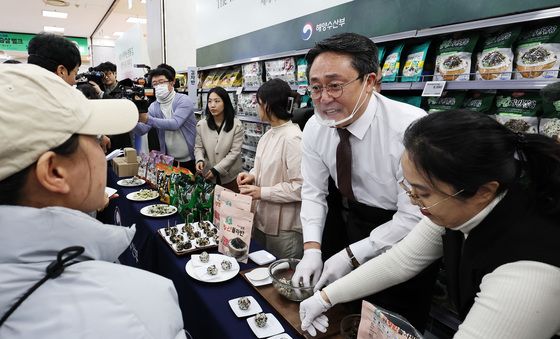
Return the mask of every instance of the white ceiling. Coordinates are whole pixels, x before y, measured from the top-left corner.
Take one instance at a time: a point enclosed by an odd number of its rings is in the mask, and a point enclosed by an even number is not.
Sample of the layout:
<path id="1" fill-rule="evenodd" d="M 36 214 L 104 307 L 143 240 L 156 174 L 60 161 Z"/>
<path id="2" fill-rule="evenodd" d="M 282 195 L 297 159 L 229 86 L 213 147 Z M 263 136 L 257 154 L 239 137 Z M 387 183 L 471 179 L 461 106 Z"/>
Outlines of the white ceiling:
<path id="1" fill-rule="evenodd" d="M 115 40 L 114 32 L 125 32 L 134 27 L 133 23 L 127 23 L 126 20 L 129 16 L 146 18 L 146 5 L 137 0 L 66 0 L 69 6 L 63 7 L 48 5 L 42 0 L 1 0 L 0 21 L 0 32 L 38 33 L 42 31 L 44 26 L 65 27 L 64 36 L 101 38 L 105 36 Z M 68 19 L 49 18 L 41 16 L 43 10 L 55 11 L 68 13 Z M 110 14 L 94 36 L 92 37 L 96 28 L 110 9 L 114 2 L 115 4 Z M 128 9 L 129 1 L 132 5 L 132 9 Z"/>

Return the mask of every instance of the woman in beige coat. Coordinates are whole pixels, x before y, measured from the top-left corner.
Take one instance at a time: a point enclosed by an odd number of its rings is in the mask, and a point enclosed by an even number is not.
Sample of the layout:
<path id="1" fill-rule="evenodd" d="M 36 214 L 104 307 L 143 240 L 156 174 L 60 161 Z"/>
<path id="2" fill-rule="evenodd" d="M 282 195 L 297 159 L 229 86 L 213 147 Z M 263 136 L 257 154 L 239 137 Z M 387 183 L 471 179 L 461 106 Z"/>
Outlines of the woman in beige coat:
<path id="1" fill-rule="evenodd" d="M 237 180 L 241 193 L 252 196 L 256 203 L 254 238 L 262 244 L 271 253 L 280 258 L 301 258 L 303 250 L 303 243 L 300 217 L 301 201 L 301 186 L 303 181 L 301 173 L 301 141 L 302 133 L 299 127 L 290 120 L 292 116 L 290 108 L 293 98 L 290 86 L 285 82 L 279 79 L 273 79 L 262 85 L 257 92 L 258 112 L 261 120 L 270 122 L 272 128 L 261 137 L 257 147 L 254 168 L 248 173 L 240 173 Z"/>
<path id="2" fill-rule="evenodd" d="M 244 129 L 240 120 L 235 117 L 235 112 L 228 94 L 226 90 L 220 87 L 215 87 L 209 91 L 208 95 L 206 111 L 206 119 L 199 121 L 196 127 L 197 132 L 195 144 L 195 151 L 196 167 L 197 173 L 203 175 L 206 179 L 221 185 L 236 192 L 239 192 L 236 181 L 236 176 L 241 170 L 242 165 L 241 154 L 241 148 L 244 136 Z"/>

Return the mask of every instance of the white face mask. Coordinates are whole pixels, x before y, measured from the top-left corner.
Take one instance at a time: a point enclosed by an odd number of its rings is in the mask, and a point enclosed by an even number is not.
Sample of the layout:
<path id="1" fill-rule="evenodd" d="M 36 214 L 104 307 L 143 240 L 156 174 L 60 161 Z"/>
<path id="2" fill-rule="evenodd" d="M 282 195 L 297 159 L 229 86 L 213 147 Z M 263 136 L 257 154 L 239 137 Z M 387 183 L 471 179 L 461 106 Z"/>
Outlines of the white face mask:
<path id="1" fill-rule="evenodd" d="M 356 113 L 363 105 L 367 98 L 367 94 L 360 104 L 361 99 L 367 84 L 367 77 L 362 87 L 360 94 L 352 111 L 350 115 L 340 120 L 329 119 L 325 119 L 321 113 L 317 111 L 317 107 L 315 107 L 314 111 L 317 121 L 322 125 L 329 127 L 335 127 L 349 121 L 354 117 Z"/>
<path id="2" fill-rule="evenodd" d="M 167 84 L 161 84 L 154 87 L 156 99 L 160 100 L 164 99 L 168 96 L 170 92 Z"/>

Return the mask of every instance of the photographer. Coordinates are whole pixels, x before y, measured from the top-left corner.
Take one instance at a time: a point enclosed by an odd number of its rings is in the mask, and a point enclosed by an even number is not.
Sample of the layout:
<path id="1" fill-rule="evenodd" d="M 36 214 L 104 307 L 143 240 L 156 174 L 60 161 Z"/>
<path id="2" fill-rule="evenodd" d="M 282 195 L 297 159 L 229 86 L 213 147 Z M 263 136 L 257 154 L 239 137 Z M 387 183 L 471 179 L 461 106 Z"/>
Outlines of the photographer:
<path id="1" fill-rule="evenodd" d="M 90 83 L 95 89 L 100 98 L 105 99 L 119 99 L 123 97 L 122 89 L 120 87 L 116 79 L 116 73 L 117 69 L 116 65 L 108 61 L 100 64 L 93 70 L 104 73 L 103 84 L 105 88 L 103 89 L 96 83 L 90 80 Z"/>

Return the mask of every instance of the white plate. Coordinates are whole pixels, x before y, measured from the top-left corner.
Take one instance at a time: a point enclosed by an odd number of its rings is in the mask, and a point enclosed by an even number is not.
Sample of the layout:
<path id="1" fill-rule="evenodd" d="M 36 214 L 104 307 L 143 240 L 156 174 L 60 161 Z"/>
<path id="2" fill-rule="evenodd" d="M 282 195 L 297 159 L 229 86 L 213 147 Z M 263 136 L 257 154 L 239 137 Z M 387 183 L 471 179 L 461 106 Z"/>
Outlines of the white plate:
<path id="1" fill-rule="evenodd" d="M 138 191 L 130 193 L 126 195 L 126 198 L 133 201 L 147 201 L 159 198 L 159 192 L 154 190 L 146 190 L 144 191 L 149 191 L 151 195 L 147 197 L 139 197 L 138 194 L 143 190 L 139 191 Z"/>
<path id="2" fill-rule="evenodd" d="M 249 278 L 248 279 L 248 280 L 252 285 L 256 287 L 261 286 L 267 285 L 272 283 L 272 277 L 268 277 L 267 279 L 259 280 L 253 280 Z"/>
<path id="3" fill-rule="evenodd" d="M 294 339 L 291 336 L 285 333 L 281 333 L 283 334 L 276 335 L 272 337 L 267 338 L 269 339 Z"/>
<path id="4" fill-rule="evenodd" d="M 247 277 L 254 281 L 257 281 L 266 279 L 270 277 L 269 270 L 267 267 L 260 267 L 262 268 L 257 268 L 245 274 L 246 276 Z"/>
<path id="5" fill-rule="evenodd" d="M 267 324 L 263 327 L 257 327 L 255 320 L 255 315 L 247 319 L 249 326 L 255 335 L 259 338 L 264 338 L 276 335 L 285 331 L 282 326 L 272 313 L 266 313 L 267 319 Z"/>
<path id="6" fill-rule="evenodd" d="M 116 182 L 120 186 L 129 187 L 133 187 L 140 186 L 144 184 L 145 184 L 145 180 L 138 178 L 128 178 L 126 179 L 122 179 Z"/>
<path id="7" fill-rule="evenodd" d="M 205 282 L 209 282 L 214 283 L 226 281 L 236 276 L 240 269 L 238 262 L 233 258 L 224 255 L 212 253 L 208 255 L 210 255 L 210 259 L 208 263 L 204 263 L 201 266 L 199 262 L 195 264 L 194 260 L 199 260 L 198 257 L 192 258 L 186 263 L 185 268 L 188 275 L 197 280 Z M 218 275 L 210 275 L 205 271 L 211 265 L 215 265 L 218 269 Z M 232 266 L 229 270 L 225 271 L 221 268 L 221 263 L 223 260 L 227 260 L 231 262 Z"/>
<path id="8" fill-rule="evenodd" d="M 247 296 L 247 297 L 250 301 L 250 305 L 248 309 L 246 310 L 241 310 L 238 305 L 238 300 L 242 297 L 232 299 L 228 301 L 229 304 L 231 308 L 237 317 L 244 317 L 256 314 L 262 312 L 262 309 L 255 299 L 251 296 Z"/>
<path id="9" fill-rule="evenodd" d="M 141 214 L 145 216 L 154 217 L 166 217 L 172 215 L 177 212 L 177 208 L 174 206 L 169 205 L 165 204 L 153 204 L 155 205 L 151 205 L 143 207 L 140 211 Z M 152 213 L 150 210 L 156 206 L 165 206 L 168 211 L 167 213 L 157 214 Z"/>

